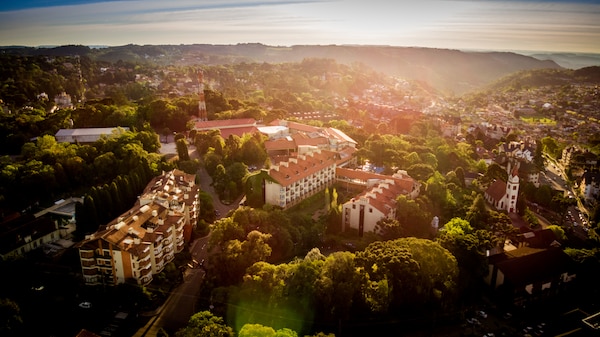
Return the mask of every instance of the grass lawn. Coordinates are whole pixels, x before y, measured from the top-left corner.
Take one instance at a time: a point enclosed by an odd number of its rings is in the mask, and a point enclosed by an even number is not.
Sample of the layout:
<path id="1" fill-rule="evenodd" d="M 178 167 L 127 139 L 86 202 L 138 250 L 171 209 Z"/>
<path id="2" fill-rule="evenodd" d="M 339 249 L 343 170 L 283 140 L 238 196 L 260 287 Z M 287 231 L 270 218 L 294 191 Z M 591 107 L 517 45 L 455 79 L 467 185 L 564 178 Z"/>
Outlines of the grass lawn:
<path id="1" fill-rule="evenodd" d="M 551 126 L 555 126 L 557 122 L 553 119 L 544 117 L 533 116 L 531 117 L 520 117 L 521 120 L 529 124 L 541 124 Z"/>

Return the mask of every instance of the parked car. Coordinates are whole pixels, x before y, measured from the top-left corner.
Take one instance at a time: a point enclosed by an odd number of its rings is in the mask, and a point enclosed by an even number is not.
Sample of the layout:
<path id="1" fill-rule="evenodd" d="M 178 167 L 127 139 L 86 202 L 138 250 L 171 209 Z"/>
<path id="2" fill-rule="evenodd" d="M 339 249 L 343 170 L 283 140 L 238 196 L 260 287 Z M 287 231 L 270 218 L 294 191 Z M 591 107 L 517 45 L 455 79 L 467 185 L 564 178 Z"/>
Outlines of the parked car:
<path id="1" fill-rule="evenodd" d="M 90 309 L 91 307 L 92 306 L 90 302 L 84 301 L 86 302 L 81 302 L 78 306 L 81 308 L 86 309 Z"/>
<path id="2" fill-rule="evenodd" d="M 467 321 L 467 323 L 474 325 L 479 325 L 481 324 L 477 318 L 468 318 Z"/>

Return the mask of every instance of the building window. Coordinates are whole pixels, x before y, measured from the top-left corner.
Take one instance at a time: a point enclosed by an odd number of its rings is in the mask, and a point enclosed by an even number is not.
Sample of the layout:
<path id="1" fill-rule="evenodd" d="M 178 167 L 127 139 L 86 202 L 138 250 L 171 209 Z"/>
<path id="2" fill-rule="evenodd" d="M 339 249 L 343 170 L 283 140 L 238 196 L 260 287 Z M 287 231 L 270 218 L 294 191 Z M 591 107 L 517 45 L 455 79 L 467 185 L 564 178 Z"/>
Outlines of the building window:
<path id="1" fill-rule="evenodd" d="M 373 209 L 371 208 L 369 208 L 369 213 L 372 213 L 373 211 Z"/>
<path id="2" fill-rule="evenodd" d="M 517 197 L 513 195 L 513 196 L 510 198 L 514 200 L 514 199 Z"/>
<path id="3" fill-rule="evenodd" d="M 513 186 L 513 190 L 516 190 L 517 186 Z"/>
<path id="4" fill-rule="evenodd" d="M 356 209 L 356 205 L 353 204 L 352 207 L 352 209 Z"/>

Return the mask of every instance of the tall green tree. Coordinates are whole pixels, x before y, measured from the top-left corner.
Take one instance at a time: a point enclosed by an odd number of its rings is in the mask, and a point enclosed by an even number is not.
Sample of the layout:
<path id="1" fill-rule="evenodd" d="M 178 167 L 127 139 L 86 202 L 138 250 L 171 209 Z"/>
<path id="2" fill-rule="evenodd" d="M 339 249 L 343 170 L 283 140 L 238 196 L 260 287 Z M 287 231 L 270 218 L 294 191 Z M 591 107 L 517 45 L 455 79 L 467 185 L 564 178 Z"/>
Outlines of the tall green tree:
<path id="1" fill-rule="evenodd" d="M 179 160 L 184 161 L 189 161 L 190 159 L 187 143 L 187 141 L 183 138 L 176 140 L 176 145 L 177 151 L 179 158 Z"/>
<path id="2" fill-rule="evenodd" d="M 487 271 L 487 252 L 498 245 L 498 238 L 491 232 L 487 230 L 477 230 L 472 227 L 467 220 L 459 218 L 453 218 L 442 227 L 436 240 L 441 246 L 447 249 L 456 257 L 460 274 L 458 283 L 460 290 L 467 298 L 472 299 L 470 296 L 476 296 L 480 294 L 477 292 L 480 281 Z"/>
<path id="3" fill-rule="evenodd" d="M 315 289 L 318 302 L 317 307 L 319 311 L 325 319 L 334 320 L 350 318 L 349 317 L 355 296 L 360 288 L 360 278 L 354 261 L 355 255 L 349 252 L 335 252 L 327 257 L 323 264 L 319 278 L 315 281 Z"/>
<path id="4" fill-rule="evenodd" d="M 390 311 L 398 308 L 418 310 L 433 305 L 437 307 L 448 305 L 455 297 L 455 286 L 458 274 L 457 262 L 453 255 L 437 243 L 427 239 L 407 238 L 403 238 L 395 240 L 374 242 L 363 251 L 356 253 L 356 264 L 364 270 L 371 287 L 375 286 L 376 292 L 369 291 L 363 294 L 367 303 L 372 307 L 389 308 Z M 368 297 L 374 294 L 378 297 Z"/>
<path id="5" fill-rule="evenodd" d="M 202 311 L 193 315 L 190 318 L 186 326 L 176 332 L 175 337 L 195 337 L 199 336 L 208 337 L 234 337 L 235 334 L 232 328 L 227 325 L 222 317 L 216 316 L 209 311 Z"/>

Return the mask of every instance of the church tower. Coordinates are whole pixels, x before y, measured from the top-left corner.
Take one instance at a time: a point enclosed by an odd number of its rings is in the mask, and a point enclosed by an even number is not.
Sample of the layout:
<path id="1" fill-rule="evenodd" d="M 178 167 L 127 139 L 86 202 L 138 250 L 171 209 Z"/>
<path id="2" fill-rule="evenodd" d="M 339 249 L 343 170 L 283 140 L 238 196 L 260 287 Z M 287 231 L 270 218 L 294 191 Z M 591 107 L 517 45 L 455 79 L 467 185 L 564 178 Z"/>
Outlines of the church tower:
<path id="1" fill-rule="evenodd" d="M 516 206 L 518 197 L 519 187 L 518 165 L 512 169 L 512 172 L 508 175 L 508 180 L 506 184 L 506 210 L 510 213 L 514 213 L 518 210 Z"/>
<path id="2" fill-rule="evenodd" d="M 203 71 L 199 69 L 198 76 L 198 86 L 199 104 L 198 109 L 199 107 L 198 116 L 199 120 L 204 121 L 208 120 L 207 115 L 206 105 L 204 92 Z"/>

